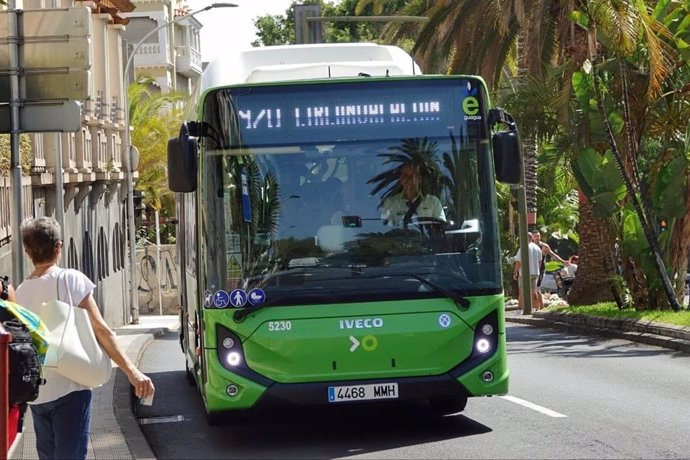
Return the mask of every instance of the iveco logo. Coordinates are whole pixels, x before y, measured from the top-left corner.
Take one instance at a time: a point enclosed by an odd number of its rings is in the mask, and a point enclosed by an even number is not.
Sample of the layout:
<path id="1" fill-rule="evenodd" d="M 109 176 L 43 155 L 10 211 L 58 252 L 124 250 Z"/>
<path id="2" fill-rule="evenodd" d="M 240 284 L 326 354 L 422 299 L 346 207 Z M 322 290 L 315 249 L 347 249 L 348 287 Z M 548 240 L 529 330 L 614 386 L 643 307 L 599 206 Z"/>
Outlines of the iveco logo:
<path id="1" fill-rule="evenodd" d="M 339 321 L 340 329 L 358 329 L 375 328 L 379 328 L 383 327 L 383 318 L 364 318 L 366 319 L 341 320 Z"/>

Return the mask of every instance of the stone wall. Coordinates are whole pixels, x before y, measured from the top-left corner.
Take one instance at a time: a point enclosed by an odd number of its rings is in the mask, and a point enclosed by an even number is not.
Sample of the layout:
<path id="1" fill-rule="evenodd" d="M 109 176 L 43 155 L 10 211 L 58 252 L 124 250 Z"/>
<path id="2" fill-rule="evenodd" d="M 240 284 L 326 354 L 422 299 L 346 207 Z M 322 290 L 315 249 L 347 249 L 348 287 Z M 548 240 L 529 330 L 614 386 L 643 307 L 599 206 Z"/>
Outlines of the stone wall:
<path id="1" fill-rule="evenodd" d="M 139 311 L 141 315 L 175 315 L 179 313 L 179 303 L 178 290 L 179 270 L 175 245 L 160 245 L 160 256 L 155 245 L 149 245 L 142 248 L 138 248 L 136 252 L 138 275 L 138 299 Z M 156 269 L 158 258 L 160 259 L 160 279 Z"/>

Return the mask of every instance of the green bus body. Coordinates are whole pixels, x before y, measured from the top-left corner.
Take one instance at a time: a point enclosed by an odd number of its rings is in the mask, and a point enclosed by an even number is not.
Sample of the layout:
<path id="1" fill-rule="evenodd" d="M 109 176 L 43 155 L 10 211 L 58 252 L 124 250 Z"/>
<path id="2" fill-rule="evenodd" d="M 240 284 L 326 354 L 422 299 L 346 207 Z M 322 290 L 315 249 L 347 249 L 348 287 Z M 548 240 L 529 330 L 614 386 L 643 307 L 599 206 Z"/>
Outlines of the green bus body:
<path id="1" fill-rule="evenodd" d="M 468 397 L 507 394 L 509 382 L 495 194 L 495 154 L 491 148 L 488 95 L 483 80 L 472 76 L 413 76 L 243 85 L 209 89 L 203 94 L 193 136 L 199 138 L 198 161 L 186 174 L 196 174 L 193 193 L 180 195 L 178 249 L 181 265 L 181 344 L 186 356 L 188 376 L 197 384 L 210 417 L 220 413 L 275 404 L 347 404 L 365 401 L 429 400 L 435 402 L 453 401 L 461 411 Z M 401 189 L 389 173 L 407 160 L 428 169 L 427 192 L 440 198 L 444 219 L 408 218 L 396 225 L 383 212 L 386 197 Z M 327 220 L 336 208 L 330 193 L 341 188 L 350 199 L 346 212 Z M 246 304 L 232 306 L 243 294 Z"/>
<path id="2" fill-rule="evenodd" d="M 242 338 L 247 366 L 273 381 L 263 384 L 237 374 L 223 367 L 216 343 L 216 326 L 232 326 L 231 310 L 206 310 L 204 314 L 206 327 L 205 339 L 204 358 L 207 363 L 202 391 L 209 411 L 225 411 L 255 407 L 272 386 L 283 387 L 275 398 L 287 403 L 326 403 L 326 387 L 334 383 L 349 384 L 370 380 L 393 381 L 400 383 L 420 377 L 429 379 L 429 386 L 442 382 L 439 394 L 422 393 L 409 395 L 413 400 L 431 397 L 448 398 L 463 396 L 487 396 L 507 393 L 509 372 L 505 352 L 505 330 L 500 331 L 497 351 L 486 360 L 453 377 L 459 384 L 455 389 L 449 385 L 452 371 L 470 358 L 475 342 L 475 333 L 472 327 L 487 313 L 496 311 L 499 324 L 503 324 L 503 299 L 500 295 L 472 299 L 474 312 L 459 312 L 453 303 L 442 299 L 425 306 L 423 311 L 415 301 L 384 302 L 356 305 L 329 305 L 276 309 L 268 319 L 253 318 L 233 327 L 236 334 Z M 339 319 L 351 317 L 370 317 L 373 311 L 384 320 L 384 326 L 376 331 L 366 330 L 359 332 L 339 329 Z M 371 351 L 360 346 L 352 353 L 350 335 L 375 337 L 377 346 Z M 454 325 L 440 332 L 437 321 L 440 313 L 450 313 Z M 291 322 L 291 330 L 276 334 L 268 329 L 270 323 Z M 240 389 L 237 397 L 228 396 L 225 390 L 233 383 Z M 490 371 L 496 376 L 492 382 L 483 382 L 482 373 Z M 301 397 L 300 392 L 313 391 L 312 397 Z M 319 309 L 318 317 L 314 317 L 313 307 Z M 446 382 L 438 376 L 449 376 Z"/>

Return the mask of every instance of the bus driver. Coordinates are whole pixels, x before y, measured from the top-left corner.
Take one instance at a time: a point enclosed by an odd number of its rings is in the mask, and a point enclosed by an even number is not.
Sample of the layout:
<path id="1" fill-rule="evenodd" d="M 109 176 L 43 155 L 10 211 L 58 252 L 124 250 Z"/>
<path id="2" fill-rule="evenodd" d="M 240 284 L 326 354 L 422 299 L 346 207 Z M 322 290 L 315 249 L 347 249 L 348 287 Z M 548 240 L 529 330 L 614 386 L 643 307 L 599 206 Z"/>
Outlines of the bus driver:
<path id="1" fill-rule="evenodd" d="M 419 167 L 412 164 L 405 164 L 400 169 L 400 184 L 402 189 L 400 193 L 391 196 L 385 199 L 382 205 L 382 212 L 381 217 L 385 225 L 399 225 L 410 221 L 413 217 L 422 218 L 433 218 L 445 221 L 446 217 L 440 200 L 435 196 L 428 194 L 424 194 L 422 190 L 422 175 Z"/>

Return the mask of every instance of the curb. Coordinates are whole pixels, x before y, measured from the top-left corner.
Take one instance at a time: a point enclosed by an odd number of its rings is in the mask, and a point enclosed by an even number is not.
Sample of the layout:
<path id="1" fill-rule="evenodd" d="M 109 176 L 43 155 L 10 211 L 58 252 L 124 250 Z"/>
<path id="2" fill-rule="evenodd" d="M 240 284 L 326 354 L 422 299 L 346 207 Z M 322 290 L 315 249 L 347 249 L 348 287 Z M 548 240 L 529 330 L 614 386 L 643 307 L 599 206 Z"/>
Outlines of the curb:
<path id="1" fill-rule="evenodd" d="M 116 418 L 133 459 L 156 459 L 156 458 L 137 421 L 134 414 L 134 409 L 137 402 L 126 375 L 118 368 L 116 373 L 113 391 L 113 410 Z M 138 368 L 144 352 L 150 343 L 172 329 L 163 327 L 149 330 L 133 341 L 125 351 Z"/>
<path id="2" fill-rule="evenodd" d="M 675 350 L 690 353 L 690 328 L 625 318 L 621 319 L 609 318 L 563 312 L 543 312 L 533 312 L 531 317 L 506 315 L 506 322 L 526 324 L 539 327 L 546 327 L 585 334 L 592 334 L 612 338 L 616 338 Z"/>

